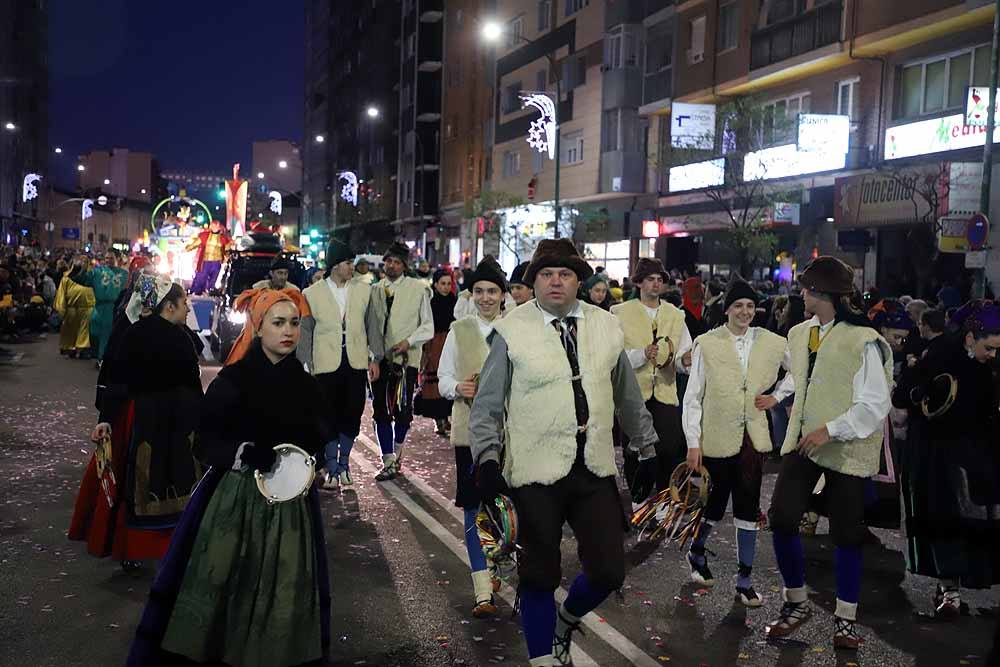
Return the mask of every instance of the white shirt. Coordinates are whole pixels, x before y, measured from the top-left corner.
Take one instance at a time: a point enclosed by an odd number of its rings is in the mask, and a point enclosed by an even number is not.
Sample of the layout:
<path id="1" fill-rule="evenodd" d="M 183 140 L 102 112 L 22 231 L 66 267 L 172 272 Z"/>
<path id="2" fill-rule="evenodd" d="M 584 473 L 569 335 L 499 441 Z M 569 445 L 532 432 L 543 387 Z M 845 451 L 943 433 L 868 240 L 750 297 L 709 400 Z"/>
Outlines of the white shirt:
<path id="1" fill-rule="evenodd" d="M 688 382 L 683 399 L 682 425 L 689 450 L 700 448 L 702 411 L 705 388 L 706 372 L 701 346 L 695 346 L 693 353 Z M 726 327 L 736 352 L 745 378 L 752 347 L 759 333 L 759 327 L 751 327 L 741 336 L 735 335 Z M 782 362 L 782 367 L 789 371 L 791 365 L 791 355 L 787 345 Z M 780 401 L 789 394 L 781 394 L 777 388 L 772 395 Z"/>
<path id="2" fill-rule="evenodd" d="M 338 287 L 333 277 L 327 277 L 325 281 L 327 285 L 331 290 L 340 310 L 342 322 L 346 320 L 348 294 L 351 280 L 346 281 L 343 287 Z"/>
<path id="3" fill-rule="evenodd" d="M 864 348 L 861 367 L 854 376 L 852 384 L 852 407 L 844 413 L 826 424 L 831 439 L 842 441 L 867 438 L 882 427 L 891 407 L 890 389 L 884 373 L 882 355 L 879 345 L 875 342 L 870 342 Z M 794 392 L 794 379 L 791 373 L 787 373 L 772 395 L 780 399 Z M 809 326 L 820 326 L 820 338 L 827 334 L 835 322 L 833 321 L 821 326 L 818 317 L 814 316 L 809 322 Z"/>
<path id="4" fill-rule="evenodd" d="M 434 330 L 433 315 L 430 303 L 429 293 L 425 290 L 422 294 L 419 315 L 419 324 L 412 334 L 407 339 L 411 348 L 417 347 L 432 339 L 434 335 Z M 401 276 L 394 280 L 386 278 L 386 285 L 390 294 L 394 294 L 394 286 L 405 276 Z"/>
<path id="5" fill-rule="evenodd" d="M 455 400 L 459 397 L 457 391 L 457 384 L 468 380 L 468 378 L 458 378 L 456 365 L 457 347 L 454 336 L 454 331 L 450 330 L 447 335 L 438 364 L 438 388 L 440 395 L 449 400 Z M 477 316 L 477 322 L 479 330 L 485 341 L 494 329 L 494 322 L 488 322 Z"/>
<path id="6" fill-rule="evenodd" d="M 693 341 L 685 322 L 682 326 L 682 331 L 680 341 L 675 343 L 674 358 L 674 365 L 677 372 L 684 373 L 689 372 L 687 367 L 683 365 L 683 358 L 686 353 L 691 350 L 693 346 Z M 647 363 L 644 349 L 626 349 L 626 355 L 633 370 L 640 368 Z M 655 308 L 651 308 L 642 304 L 651 322 L 655 322 L 659 307 Z"/>

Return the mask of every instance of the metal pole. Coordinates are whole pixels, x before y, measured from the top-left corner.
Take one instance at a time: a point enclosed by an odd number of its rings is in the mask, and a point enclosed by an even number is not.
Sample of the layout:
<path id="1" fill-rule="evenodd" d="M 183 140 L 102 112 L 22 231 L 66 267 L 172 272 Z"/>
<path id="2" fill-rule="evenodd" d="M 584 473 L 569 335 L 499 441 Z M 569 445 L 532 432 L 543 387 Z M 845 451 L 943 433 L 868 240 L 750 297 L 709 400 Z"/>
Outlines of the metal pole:
<path id="1" fill-rule="evenodd" d="M 992 176 L 992 158 L 995 128 L 995 121 L 996 93 L 998 74 L 998 66 L 1000 66 L 1000 0 L 996 0 L 995 5 L 988 101 L 987 120 L 987 131 L 984 144 L 980 211 L 989 217 L 990 213 L 991 186 Z M 973 284 L 972 297 L 981 299 L 985 294 L 985 268 L 976 268 L 973 274 Z"/>
<path id="2" fill-rule="evenodd" d="M 556 72 L 556 82 L 555 119 L 555 163 L 554 192 L 553 196 L 555 221 L 554 238 L 560 238 L 560 230 L 559 225 L 561 220 L 560 187 L 561 147 L 561 136 L 559 107 L 561 99 L 561 72 Z"/>

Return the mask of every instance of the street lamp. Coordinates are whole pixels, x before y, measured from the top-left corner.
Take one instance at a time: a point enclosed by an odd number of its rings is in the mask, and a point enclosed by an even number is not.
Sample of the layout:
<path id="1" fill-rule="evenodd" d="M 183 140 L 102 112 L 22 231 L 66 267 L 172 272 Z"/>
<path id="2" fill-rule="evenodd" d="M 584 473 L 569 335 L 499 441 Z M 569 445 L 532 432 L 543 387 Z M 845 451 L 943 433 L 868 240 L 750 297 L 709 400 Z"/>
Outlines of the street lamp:
<path id="1" fill-rule="evenodd" d="M 56 154 L 60 154 L 63 152 L 61 148 L 62 147 L 55 147 L 54 151 Z"/>
<path id="2" fill-rule="evenodd" d="M 140 194 L 146 194 L 147 192 L 148 191 L 144 188 L 141 188 L 140 190 Z"/>
<path id="3" fill-rule="evenodd" d="M 13 122 L 9 121 L 5 123 L 5 129 L 9 131 L 14 131 L 18 128 L 16 126 Z"/>
<path id="4" fill-rule="evenodd" d="M 85 170 L 85 166 L 81 164 L 78 164 L 77 167 L 77 171 L 80 172 L 84 172 Z"/>
<path id="5" fill-rule="evenodd" d="M 105 178 L 103 181 L 103 184 L 106 185 L 110 185 L 111 183 L 110 179 Z"/>
<path id="6" fill-rule="evenodd" d="M 318 133 L 315 137 L 315 142 L 318 143 L 322 143 L 326 140 L 325 139 L 324 135 Z"/>
<path id="7" fill-rule="evenodd" d="M 555 221 L 554 226 L 554 238 L 560 238 L 560 230 L 559 226 L 561 219 L 560 189 L 561 145 L 561 134 L 559 126 L 559 115 L 558 110 L 561 99 L 561 77 L 558 70 L 555 52 L 548 51 L 544 54 L 549 63 L 549 74 L 556 72 L 554 98 L 552 108 L 551 124 L 554 136 L 554 155 L 555 165 L 553 199 L 553 205 Z M 481 34 L 486 42 L 496 45 L 505 33 L 504 29 L 497 21 L 487 21 L 482 25 Z M 515 42 L 519 41 L 529 45 L 537 45 L 539 41 L 529 39 L 515 32 L 512 36 Z M 551 92 L 547 91 L 530 91 L 537 95 L 553 96 Z M 494 89 L 498 90 L 499 86 L 494 68 Z M 528 141 L 532 148 L 539 149 L 535 141 Z M 522 96 L 523 106 L 529 106 L 528 100 Z M 544 117 L 538 121 L 544 124 L 548 120 Z M 531 105 L 539 108 L 538 104 Z"/>
<path id="8" fill-rule="evenodd" d="M 280 160 L 278 163 L 278 168 L 283 169 L 287 168 L 288 164 L 286 160 Z"/>
<path id="9" fill-rule="evenodd" d="M 258 179 L 264 179 L 265 175 L 263 172 L 258 172 L 257 175 Z"/>
<path id="10" fill-rule="evenodd" d="M 376 118 L 380 115 L 380 111 L 377 107 L 373 106 L 369 106 L 366 111 L 368 117 L 372 118 Z"/>

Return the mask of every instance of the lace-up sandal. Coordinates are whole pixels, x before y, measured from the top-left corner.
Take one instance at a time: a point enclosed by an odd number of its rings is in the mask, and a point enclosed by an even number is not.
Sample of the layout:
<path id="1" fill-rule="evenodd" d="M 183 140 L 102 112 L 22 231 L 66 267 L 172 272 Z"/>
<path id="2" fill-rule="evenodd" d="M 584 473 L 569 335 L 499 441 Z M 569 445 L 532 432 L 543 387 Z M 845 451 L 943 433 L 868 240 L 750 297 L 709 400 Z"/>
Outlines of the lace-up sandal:
<path id="1" fill-rule="evenodd" d="M 812 611 L 807 601 L 802 602 L 785 602 L 782 607 L 778 618 L 766 626 L 766 633 L 769 638 L 782 638 L 790 636 L 801 625 L 811 617 Z"/>
<path id="2" fill-rule="evenodd" d="M 855 621 L 841 618 L 835 616 L 835 628 L 833 642 L 835 649 L 852 650 L 857 650 L 863 642 L 856 630 L 856 625 Z"/>
<path id="3" fill-rule="evenodd" d="M 579 632 L 584 635 L 580 621 L 574 622 L 567 621 L 560 608 L 559 615 L 559 619 L 566 629 L 561 633 L 558 632 L 554 635 L 552 651 L 554 664 L 561 667 L 571 666 L 573 665 L 570 653 L 573 632 Z"/>

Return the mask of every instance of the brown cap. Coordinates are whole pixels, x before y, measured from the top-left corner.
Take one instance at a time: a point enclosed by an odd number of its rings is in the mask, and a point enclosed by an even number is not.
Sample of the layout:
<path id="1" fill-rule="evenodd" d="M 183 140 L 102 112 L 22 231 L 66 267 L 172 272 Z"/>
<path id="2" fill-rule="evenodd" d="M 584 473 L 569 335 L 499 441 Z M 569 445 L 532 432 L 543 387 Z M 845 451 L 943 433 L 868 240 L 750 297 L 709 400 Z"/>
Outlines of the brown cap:
<path id="1" fill-rule="evenodd" d="M 841 260 L 831 256 L 820 256 L 813 260 L 802 272 L 799 277 L 799 282 L 804 288 L 819 292 L 836 295 L 851 294 L 854 290 L 854 269 Z"/>
<path id="2" fill-rule="evenodd" d="M 593 274 L 593 269 L 582 257 L 573 242 L 568 239 L 561 238 L 559 239 L 543 239 L 538 245 L 524 275 L 524 283 L 533 287 L 537 272 L 543 268 L 552 267 L 559 267 L 568 268 L 574 271 L 580 281 L 585 280 Z"/>

